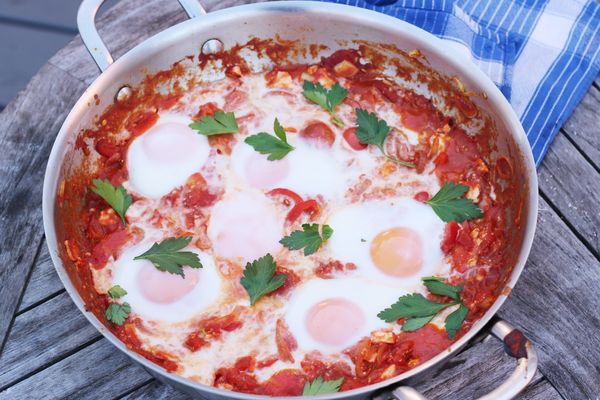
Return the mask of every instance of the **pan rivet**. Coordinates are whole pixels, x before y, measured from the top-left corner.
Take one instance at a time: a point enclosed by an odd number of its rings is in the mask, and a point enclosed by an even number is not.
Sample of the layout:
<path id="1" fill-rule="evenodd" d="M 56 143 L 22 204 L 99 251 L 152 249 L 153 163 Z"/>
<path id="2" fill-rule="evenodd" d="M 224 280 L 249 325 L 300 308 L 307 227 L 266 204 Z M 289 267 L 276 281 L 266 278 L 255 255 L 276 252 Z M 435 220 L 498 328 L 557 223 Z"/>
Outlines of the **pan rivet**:
<path id="1" fill-rule="evenodd" d="M 201 48 L 202 55 L 203 54 L 213 54 L 222 51 L 224 46 L 222 42 L 218 39 L 213 38 L 206 41 L 204 43 Z"/>
<path id="2" fill-rule="evenodd" d="M 132 94 L 132 90 L 128 85 L 121 87 L 118 91 L 116 95 L 116 101 L 119 102 L 125 101 L 129 99 Z"/>

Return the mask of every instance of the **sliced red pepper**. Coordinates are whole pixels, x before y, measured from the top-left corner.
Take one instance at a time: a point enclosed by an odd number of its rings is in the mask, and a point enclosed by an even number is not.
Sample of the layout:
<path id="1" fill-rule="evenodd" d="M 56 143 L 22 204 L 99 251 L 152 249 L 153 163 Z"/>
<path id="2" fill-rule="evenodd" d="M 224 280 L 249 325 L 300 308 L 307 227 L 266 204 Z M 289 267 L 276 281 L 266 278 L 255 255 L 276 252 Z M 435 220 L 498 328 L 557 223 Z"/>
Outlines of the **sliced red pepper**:
<path id="1" fill-rule="evenodd" d="M 295 205 L 300 204 L 298 203 L 304 202 L 303 201 L 302 197 L 298 195 L 298 194 L 291 190 L 283 188 L 276 188 L 266 193 L 269 195 L 275 196 L 276 195 L 281 195 L 286 196 L 293 200 Z"/>
<path id="2" fill-rule="evenodd" d="M 295 222 L 303 213 L 308 212 L 313 216 L 320 212 L 320 207 L 316 200 L 312 199 L 304 200 L 298 194 L 291 190 L 283 188 L 276 188 L 266 193 L 269 195 L 282 195 L 287 197 L 294 201 L 294 205 L 287 215 L 286 220 L 290 224 Z"/>
<path id="3" fill-rule="evenodd" d="M 320 210 L 319 204 L 313 199 L 308 199 L 310 200 L 303 201 L 296 204 L 288 214 L 286 220 L 289 223 L 294 223 L 303 213 L 308 212 L 312 215 L 316 215 Z"/>

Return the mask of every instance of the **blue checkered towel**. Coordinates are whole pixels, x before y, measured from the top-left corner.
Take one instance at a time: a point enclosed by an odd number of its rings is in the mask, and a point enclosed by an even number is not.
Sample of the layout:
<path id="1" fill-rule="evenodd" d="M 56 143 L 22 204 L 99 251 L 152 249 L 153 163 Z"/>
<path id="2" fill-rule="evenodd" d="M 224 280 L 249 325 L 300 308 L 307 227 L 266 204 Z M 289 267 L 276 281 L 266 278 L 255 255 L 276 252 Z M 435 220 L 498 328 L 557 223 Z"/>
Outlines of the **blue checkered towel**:
<path id="1" fill-rule="evenodd" d="M 324 0 L 367 8 L 388 14 L 413 24 L 463 49 L 471 58 L 496 84 L 509 101 L 520 118 L 532 147 L 535 160 L 539 164 L 556 133 L 592 84 L 600 69 L 600 3 L 595 0 Z"/>

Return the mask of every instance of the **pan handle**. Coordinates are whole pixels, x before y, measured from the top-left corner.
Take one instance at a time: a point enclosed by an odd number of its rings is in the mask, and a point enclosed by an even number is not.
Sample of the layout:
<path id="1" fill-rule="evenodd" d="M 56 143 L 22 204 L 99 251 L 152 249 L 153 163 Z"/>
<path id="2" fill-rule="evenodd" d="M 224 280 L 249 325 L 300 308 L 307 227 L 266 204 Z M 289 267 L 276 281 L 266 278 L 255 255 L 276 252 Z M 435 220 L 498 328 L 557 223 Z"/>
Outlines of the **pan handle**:
<path id="1" fill-rule="evenodd" d="M 102 73 L 113 63 L 113 58 L 98 32 L 95 25 L 95 18 L 98 10 L 105 0 L 83 0 L 78 10 L 77 19 L 78 30 L 85 46 L 93 58 Z M 200 3 L 196 0 L 177 0 L 190 18 L 194 18 L 206 14 L 206 12 Z"/>
<path id="2" fill-rule="evenodd" d="M 491 328 L 491 334 L 503 342 L 506 353 L 510 356 L 517 359 L 517 365 L 510 377 L 499 386 L 491 392 L 479 398 L 478 400 L 508 400 L 513 398 L 525 388 L 530 382 L 536 373 L 538 361 L 537 355 L 532 343 L 525 337 L 521 331 L 513 327 L 504 320 L 498 319 Z M 393 390 L 392 394 L 396 400 L 427 400 L 424 396 L 414 389 L 407 386 L 402 386 Z"/>

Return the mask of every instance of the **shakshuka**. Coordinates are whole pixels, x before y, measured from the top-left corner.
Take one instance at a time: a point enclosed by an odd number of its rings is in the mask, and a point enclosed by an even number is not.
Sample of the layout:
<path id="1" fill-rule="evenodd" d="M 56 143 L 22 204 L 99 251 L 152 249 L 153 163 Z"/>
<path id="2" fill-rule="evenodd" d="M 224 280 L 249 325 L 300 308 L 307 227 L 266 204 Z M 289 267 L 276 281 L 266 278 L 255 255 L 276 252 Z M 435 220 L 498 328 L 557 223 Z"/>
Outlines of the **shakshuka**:
<path id="1" fill-rule="evenodd" d="M 290 43 L 256 40 L 219 53 L 189 57 L 131 87 L 130 96 L 116 99 L 96 118 L 94 126 L 80 132 L 74 145 L 82 167 L 64 170 L 56 202 L 61 254 L 89 309 L 131 349 L 169 371 L 201 383 L 240 392 L 267 395 L 308 395 L 345 391 L 394 377 L 434 357 L 463 335 L 497 298 L 511 269 L 511 229 L 519 225 L 523 206 L 509 153 L 496 146 L 494 121 L 477 107 L 473 99 L 485 100 L 485 93 L 470 92 L 459 79 L 436 76 L 418 50 L 385 58 L 385 49 L 362 42 L 336 52 L 315 45 L 309 49 L 317 63 L 291 63 Z M 247 52 L 256 52 L 267 60 L 260 68 L 246 62 Z M 210 70 L 214 77 L 207 80 L 198 75 Z"/>

